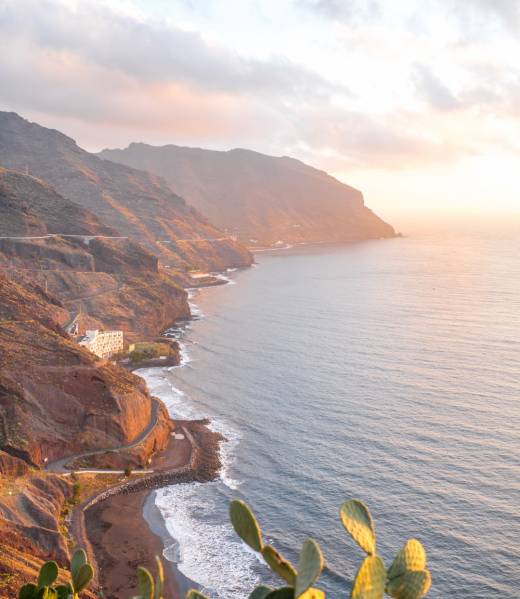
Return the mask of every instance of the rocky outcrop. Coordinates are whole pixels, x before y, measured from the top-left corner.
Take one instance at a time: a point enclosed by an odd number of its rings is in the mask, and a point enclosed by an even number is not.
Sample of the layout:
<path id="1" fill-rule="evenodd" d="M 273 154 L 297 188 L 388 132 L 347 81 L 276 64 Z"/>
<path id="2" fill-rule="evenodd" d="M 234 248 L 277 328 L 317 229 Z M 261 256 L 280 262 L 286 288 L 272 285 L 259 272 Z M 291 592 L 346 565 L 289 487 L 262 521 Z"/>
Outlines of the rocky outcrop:
<path id="1" fill-rule="evenodd" d="M 8 478 L 15 479 L 28 473 L 29 469 L 29 465 L 21 459 L 0 450 L 0 475 Z"/>
<path id="2" fill-rule="evenodd" d="M 174 191 L 187 198 L 198 209 L 220 227 L 237 232 L 241 240 L 251 245 L 271 244 L 281 241 L 292 243 L 305 242 L 341 242 L 395 236 L 394 230 L 365 206 L 361 192 L 343 183 L 324 172 L 289 157 L 274 157 L 247 150 L 239 149 L 223 152 L 171 145 L 156 147 L 140 143 L 134 143 L 125 149 L 103 150 L 99 155 L 104 158 L 164 177 Z"/>
<path id="3" fill-rule="evenodd" d="M 57 561 L 60 566 L 68 566 L 69 554 L 65 539 L 60 532 L 60 519 L 64 503 L 72 497 L 72 484 L 55 475 L 45 475 L 41 473 L 35 473 L 13 483 L 6 481 L 11 487 L 10 492 L 0 494 L 0 570 L 2 574 L 0 593 L 0 598 L 17 597 L 20 586 L 29 581 L 35 581 L 42 562 L 52 559 Z"/>
<path id="4" fill-rule="evenodd" d="M 48 298 L 58 298 L 63 311 L 60 324 L 65 324 L 81 313 L 83 319 L 88 318 L 93 328 L 116 328 L 124 331 L 128 341 L 143 338 L 153 338 L 177 319 L 190 316 L 186 292 L 178 285 L 184 281 L 179 273 L 172 269 L 160 269 L 157 255 L 128 237 L 97 235 L 105 230 L 90 213 L 84 214 L 71 203 L 41 181 L 26 175 L 4 169 L 0 172 L 1 206 L 9 206 L 9 222 L 0 221 L 0 270 L 9 279 L 29 286 L 35 284 L 48 291 Z M 16 237 L 26 232 L 26 206 L 38 216 L 41 235 Z M 70 224 L 65 218 L 60 225 L 56 224 L 59 210 L 75 212 L 78 218 L 87 218 L 88 228 L 80 229 L 75 221 Z M 60 236 L 54 232 L 58 226 L 64 231 Z"/>
<path id="5" fill-rule="evenodd" d="M 51 184 L 64 197 L 85 209 L 93 212 L 104 225 L 146 246 L 172 267 L 185 270 L 195 267 L 210 270 L 231 266 L 249 266 L 252 261 L 251 255 L 244 247 L 224 235 L 179 196 L 175 194 L 161 178 L 132 168 L 104 160 L 79 148 L 73 140 L 59 132 L 29 122 L 14 113 L 0 112 L 0 164 L 8 168 L 29 173 Z M 189 254 L 188 262 L 184 252 L 177 251 L 175 243 L 181 241 Z M 214 241 L 210 245 L 205 244 L 206 238 Z M 29 224 L 25 223 L 26 230 L 30 230 Z"/>
<path id="6" fill-rule="evenodd" d="M 2 311 L 0 324 L 0 450 L 38 466 L 48 461 L 90 449 L 116 447 L 130 442 L 139 435 L 152 418 L 152 404 L 144 380 L 112 364 L 98 360 L 95 356 L 72 341 L 60 329 L 61 309 L 57 306 L 48 306 L 43 295 L 1 277 L 0 282 L 0 304 Z M 158 429 L 155 449 L 165 442 L 164 436 Z M 161 410 L 161 420 L 167 421 L 167 413 Z M 154 446 L 153 434 L 150 443 Z"/>
<path id="7" fill-rule="evenodd" d="M 97 217 L 90 211 L 64 198 L 50 185 L 41 180 L 4 168 L 0 167 L 0 212 L 2 216 L 0 223 L 0 236 L 37 236 L 55 233 L 65 233 L 79 235 L 116 235 L 113 229 L 101 223 Z"/>

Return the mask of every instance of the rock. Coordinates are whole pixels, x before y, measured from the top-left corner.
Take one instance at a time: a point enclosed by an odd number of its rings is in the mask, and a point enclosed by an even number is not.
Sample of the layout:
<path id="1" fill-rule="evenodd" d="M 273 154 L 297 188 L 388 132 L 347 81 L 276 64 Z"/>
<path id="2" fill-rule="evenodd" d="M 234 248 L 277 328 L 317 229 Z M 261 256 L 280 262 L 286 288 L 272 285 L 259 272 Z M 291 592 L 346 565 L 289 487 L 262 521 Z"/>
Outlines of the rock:
<path id="1" fill-rule="evenodd" d="M 172 192 L 168 185 L 159 177 L 100 158 L 79 148 L 73 140 L 59 132 L 29 122 L 14 113 L 0 112 L 0 165 L 19 171 L 28 170 L 31 174 L 52 185 L 62 196 L 95 214 L 103 225 L 144 245 L 171 267 L 184 271 L 194 267 L 207 270 L 221 270 L 227 267 L 250 266 L 253 257 L 243 246 L 228 238 L 179 196 Z M 26 218 L 25 229 L 30 230 L 30 219 Z"/>
<path id="2" fill-rule="evenodd" d="M 190 200 L 193 205 L 220 227 L 235 231 L 239 234 L 240 239 L 251 245 L 272 245 L 281 240 L 286 243 L 311 242 L 341 242 L 395 236 L 394 230 L 365 206 L 361 192 L 341 182 L 324 172 L 289 157 L 274 157 L 243 149 L 236 149 L 225 152 L 175 146 L 156 147 L 141 143 L 133 143 L 125 149 L 103 150 L 98 156 L 164 177 L 174 190 Z"/>

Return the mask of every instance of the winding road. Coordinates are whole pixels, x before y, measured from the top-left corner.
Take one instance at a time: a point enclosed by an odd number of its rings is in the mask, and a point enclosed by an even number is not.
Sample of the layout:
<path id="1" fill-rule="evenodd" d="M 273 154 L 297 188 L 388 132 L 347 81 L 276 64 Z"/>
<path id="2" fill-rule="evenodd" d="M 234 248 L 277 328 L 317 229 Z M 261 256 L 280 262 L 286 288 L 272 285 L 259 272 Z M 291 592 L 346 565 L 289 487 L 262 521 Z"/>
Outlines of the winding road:
<path id="1" fill-rule="evenodd" d="M 114 447 L 91 450 L 78 454 L 65 457 L 46 464 L 45 469 L 47 471 L 62 474 L 74 471 L 81 472 L 81 469 L 72 469 L 67 466 L 68 462 L 73 462 L 83 458 L 101 454 L 119 452 L 128 450 L 138 446 L 151 434 L 158 422 L 158 415 L 159 403 L 156 399 L 152 398 L 152 409 L 149 423 L 133 441 L 127 444 L 118 447 Z M 96 469 L 96 473 L 113 473 L 118 471 L 111 469 Z"/>

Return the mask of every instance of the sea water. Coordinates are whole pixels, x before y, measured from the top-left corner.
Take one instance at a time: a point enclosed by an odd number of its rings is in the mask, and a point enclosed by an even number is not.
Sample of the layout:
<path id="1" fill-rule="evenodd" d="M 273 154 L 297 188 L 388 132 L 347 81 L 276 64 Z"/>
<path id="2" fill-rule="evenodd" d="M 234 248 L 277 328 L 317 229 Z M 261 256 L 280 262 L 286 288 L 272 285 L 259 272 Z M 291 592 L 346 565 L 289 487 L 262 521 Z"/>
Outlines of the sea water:
<path id="1" fill-rule="evenodd" d="M 195 320 L 173 332 L 183 344 L 184 366 L 143 371 L 153 393 L 164 399 L 173 418 L 211 417 L 212 427 L 227 436 L 222 448 L 223 470 L 218 481 L 177 485 L 160 490 L 155 498 L 172 539 L 165 546 L 165 556 L 212 598 L 243 599 L 258 582 L 277 583 L 263 564 L 233 533 L 227 517 L 228 502 L 235 497 L 247 499 L 258 516 L 268 541 L 294 562 L 303 539 L 311 536 L 321 544 L 327 564 L 318 585 L 332 598 L 347 596 L 363 554 L 343 530 L 337 514 L 342 501 L 355 497 L 368 503 L 376 523 L 379 552 L 387 565 L 408 537 L 420 538 L 426 548 L 434 583 L 429 597 L 485 599 L 520 596 L 520 235 L 511 232 L 499 235 L 431 234 L 345 246 L 296 247 L 283 252 L 258 254 L 256 268 L 228 274 L 235 284 L 192 292 Z"/>

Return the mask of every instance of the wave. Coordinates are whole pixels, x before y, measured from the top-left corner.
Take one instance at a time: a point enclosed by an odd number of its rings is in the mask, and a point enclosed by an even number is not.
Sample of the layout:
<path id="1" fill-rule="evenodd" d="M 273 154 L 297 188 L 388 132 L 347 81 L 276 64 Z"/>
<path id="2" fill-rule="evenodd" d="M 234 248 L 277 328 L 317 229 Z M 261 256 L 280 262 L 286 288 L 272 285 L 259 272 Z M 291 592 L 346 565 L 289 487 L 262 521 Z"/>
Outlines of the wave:
<path id="1" fill-rule="evenodd" d="M 175 561 L 179 570 L 187 577 L 201 585 L 202 591 L 217 599 L 242 599 L 260 581 L 256 571 L 258 562 L 256 555 L 238 540 L 230 524 L 215 522 L 215 500 L 213 496 L 217 491 L 214 487 L 220 483 L 189 483 L 170 486 L 157 491 L 156 504 L 164 518 L 168 532 L 175 541 L 170 546 L 165 548 L 164 556 L 171 561 Z"/>
<path id="2" fill-rule="evenodd" d="M 192 318 L 199 319 L 204 318 L 205 316 L 203 312 L 200 309 L 195 303 L 189 301 L 188 303 L 189 305 Z"/>
<path id="3" fill-rule="evenodd" d="M 223 435 L 225 439 L 220 445 L 221 470 L 217 481 L 209 483 L 188 483 L 169 486 L 158 490 L 156 496 L 156 504 L 164 520 L 166 528 L 171 537 L 171 543 L 165 546 L 164 557 L 174 562 L 183 575 L 199 584 L 205 592 L 216 599 L 240 599 L 259 582 L 254 570 L 256 555 L 238 540 L 226 518 L 221 518 L 224 523 L 207 521 L 215 512 L 214 506 L 219 494 L 218 488 L 221 484 L 234 491 L 241 484 L 230 476 L 230 471 L 236 455 L 235 450 L 242 436 L 226 423 L 218 419 L 212 419 L 209 428 Z M 142 369 L 139 373 L 145 379 L 152 394 L 161 398 L 172 417 L 189 420 L 202 418 L 206 416 L 189 397 L 186 393 L 172 383 L 168 374 L 172 368 Z"/>
<path id="4" fill-rule="evenodd" d="M 212 417 L 208 428 L 221 434 L 225 440 L 220 445 L 220 455 L 221 467 L 218 480 L 210 483 L 189 483 L 169 486 L 158 490 L 156 496 L 156 504 L 164 520 L 166 528 L 171 537 L 171 543 L 165 546 L 164 557 L 175 563 L 180 572 L 201 586 L 204 592 L 217 599 L 238 599 L 244 597 L 258 582 L 259 576 L 255 573 L 258 557 L 238 539 L 227 520 L 227 513 L 216 521 L 211 521 L 215 516 L 215 503 L 222 494 L 222 485 L 235 492 L 241 483 L 231 477 L 231 470 L 236 458 L 236 448 L 240 441 L 240 433 L 222 420 Z M 176 369 L 184 367 L 192 361 L 184 336 L 191 327 L 190 321 L 185 321 L 168 330 L 165 334 L 179 341 L 181 357 L 180 365 L 167 368 L 140 369 L 139 374 L 145 379 L 152 394 L 159 397 L 165 404 L 172 418 L 191 420 L 204 418 L 208 416 L 183 390 L 178 388 L 171 380 Z M 192 300 L 198 290 L 188 290 L 188 299 L 193 320 L 204 318 L 204 314 Z M 215 275 L 228 284 L 235 284 L 227 276 Z"/>
<path id="5" fill-rule="evenodd" d="M 236 283 L 234 280 L 221 273 L 212 273 L 212 276 L 216 279 L 224 282 L 229 285 L 235 285 Z M 226 272 L 233 272 L 228 269 Z"/>

